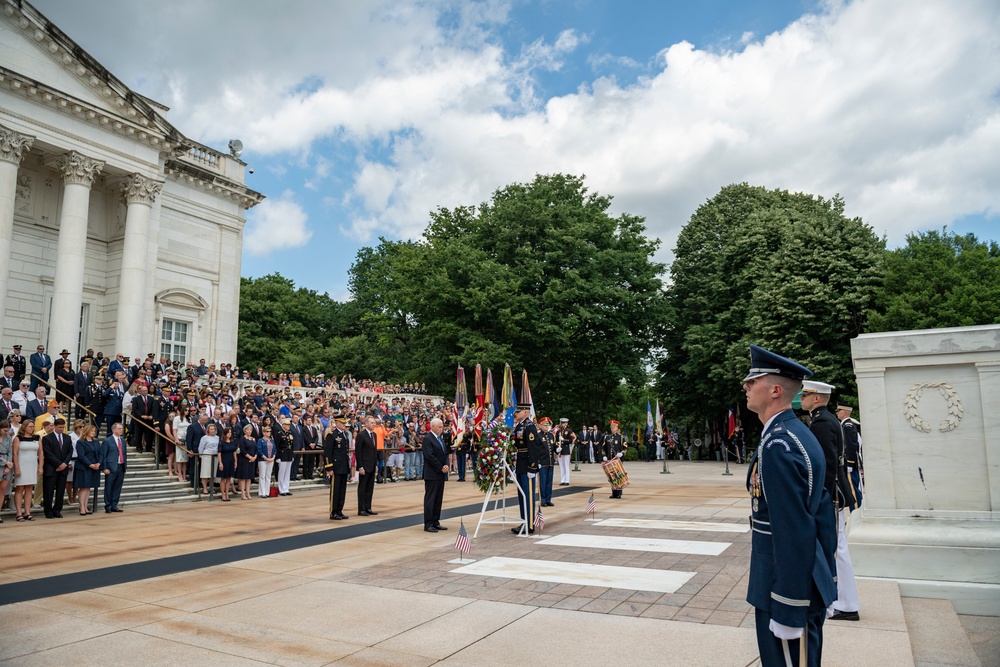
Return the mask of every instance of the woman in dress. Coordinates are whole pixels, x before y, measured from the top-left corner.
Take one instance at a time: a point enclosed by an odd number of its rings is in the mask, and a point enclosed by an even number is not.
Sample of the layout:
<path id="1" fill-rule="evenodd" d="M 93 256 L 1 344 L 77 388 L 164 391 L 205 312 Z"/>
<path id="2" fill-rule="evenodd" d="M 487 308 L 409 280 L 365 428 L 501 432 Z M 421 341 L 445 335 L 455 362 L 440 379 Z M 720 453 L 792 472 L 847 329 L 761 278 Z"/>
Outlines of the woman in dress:
<path id="1" fill-rule="evenodd" d="M 175 452 L 175 471 L 178 481 L 187 482 L 187 465 L 189 458 L 189 453 L 185 445 L 187 432 L 196 409 L 189 405 L 187 401 L 182 401 L 179 412 L 173 417 L 172 429 L 174 434 Z"/>
<path id="2" fill-rule="evenodd" d="M 34 487 L 43 471 L 43 459 L 39 441 L 34 432 L 34 420 L 24 420 L 12 444 L 12 455 L 15 462 L 15 477 L 14 508 L 17 521 L 34 521 L 30 513 L 32 504 Z"/>
<path id="3" fill-rule="evenodd" d="M 223 502 L 230 502 L 229 494 L 231 490 L 232 479 L 235 473 L 238 443 L 234 439 L 234 430 L 229 427 L 225 427 L 220 438 L 218 449 L 218 473 L 220 480 L 220 490 Z"/>
<path id="4" fill-rule="evenodd" d="M 100 445 L 97 441 L 97 430 L 95 426 L 87 424 L 81 430 L 80 439 L 75 443 L 76 455 L 73 484 L 76 490 L 79 501 L 80 515 L 85 516 L 92 513 L 87 506 L 91 490 L 99 485 L 100 479 L 100 470 L 99 453 Z"/>
<path id="5" fill-rule="evenodd" d="M 176 444 L 177 440 L 173 425 L 175 419 L 177 415 L 176 410 L 171 409 L 168 414 L 166 419 L 162 422 L 161 427 L 163 434 L 164 450 L 166 454 L 168 470 L 168 477 L 176 477 L 180 478 L 177 473 L 176 454 Z"/>
<path id="6" fill-rule="evenodd" d="M 69 359 L 63 359 L 55 363 L 56 398 L 60 405 L 60 411 L 64 414 L 69 414 L 68 408 L 71 406 L 71 399 L 74 395 L 74 388 L 75 374 Z"/>
<path id="7" fill-rule="evenodd" d="M 236 476 L 238 483 L 238 489 L 243 500 L 250 500 L 250 492 L 251 480 L 256 476 L 257 468 L 257 442 L 252 436 L 254 427 L 248 423 L 242 430 L 243 436 L 239 443 L 237 455 L 237 463 Z"/>
<path id="8" fill-rule="evenodd" d="M 215 460 L 219 450 L 219 438 L 216 425 L 210 421 L 206 427 L 206 433 L 200 440 L 198 447 L 198 452 L 201 457 L 199 474 L 201 481 L 203 494 L 209 494 L 208 484 L 211 479 L 213 483 L 216 469 Z"/>

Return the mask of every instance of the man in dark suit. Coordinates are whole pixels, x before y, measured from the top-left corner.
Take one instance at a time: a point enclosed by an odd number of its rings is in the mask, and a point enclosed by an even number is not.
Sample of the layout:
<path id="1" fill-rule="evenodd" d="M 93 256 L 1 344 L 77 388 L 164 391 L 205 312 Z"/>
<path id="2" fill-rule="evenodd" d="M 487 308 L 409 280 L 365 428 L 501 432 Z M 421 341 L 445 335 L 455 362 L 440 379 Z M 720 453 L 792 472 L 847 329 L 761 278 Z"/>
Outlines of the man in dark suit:
<path id="1" fill-rule="evenodd" d="M 439 523 L 445 483 L 450 469 L 448 465 L 448 454 L 441 436 L 443 429 L 443 423 L 441 419 L 435 418 L 430 421 L 430 432 L 425 435 L 422 446 L 424 457 L 423 479 L 425 483 L 424 506 L 423 512 L 424 528 L 425 532 L 437 532 L 448 529 Z"/>
<path id="2" fill-rule="evenodd" d="M 144 384 L 140 384 L 137 396 L 132 397 L 131 412 L 133 421 L 132 434 L 132 443 L 140 454 L 145 451 L 153 451 L 154 423 L 153 414 L 154 398 L 149 395 L 149 388 Z"/>
<path id="3" fill-rule="evenodd" d="M 206 434 L 207 426 L 209 422 L 207 413 L 202 411 L 198 413 L 196 421 L 188 427 L 184 446 L 190 451 L 187 467 L 187 474 L 193 488 L 197 488 L 198 481 L 194 474 L 195 460 L 197 459 L 198 447 L 202 437 Z"/>
<path id="4" fill-rule="evenodd" d="M 72 441 L 69 435 L 65 433 L 66 421 L 62 418 L 56 418 L 54 422 L 54 430 L 42 439 L 43 457 L 44 461 L 43 472 L 43 510 L 46 518 L 62 518 L 61 511 L 63 506 L 64 492 L 73 450 Z"/>
<path id="5" fill-rule="evenodd" d="M 126 371 L 123 354 L 117 353 L 114 360 L 109 363 L 107 373 L 108 377 L 113 378 L 118 371 Z"/>
<path id="6" fill-rule="evenodd" d="M 0 420 L 7 420 L 11 411 L 19 407 L 12 399 L 13 392 L 11 388 L 4 386 L 0 391 Z"/>
<path id="7" fill-rule="evenodd" d="M 355 455 L 358 474 L 358 516 L 378 515 L 378 513 L 371 510 L 373 493 L 377 471 L 376 467 L 377 457 L 377 440 L 374 431 L 376 423 L 374 416 L 369 416 L 366 421 L 366 427 L 359 432 L 355 445 Z"/>
<path id="8" fill-rule="evenodd" d="M 35 395 L 35 399 L 27 401 L 25 411 L 25 418 L 33 420 L 47 411 L 47 402 L 46 398 L 47 390 L 44 384 L 36 387 L 34 391 Z"/>
<path id="9" fill-rule="evenodd" d="M 17 389 L 18 383 L 15 374 L 14 366 L 10 364 L 5 364 L 2 369 L 2 374 L 0 374 L 0 389 L 5 388 L 10 388 L 12 392 Z"/>
<path id="10" fill-rule="evenodd" d="M 40 380 L 43 380 L 47 385 L 49 378 L 49 373 L 52 367 L 51 357 L 45 353 L 45 345 L 38 345 L 36 352 L 30 356 L 29 360 L 31 367 L 31 390 L 34 392 Z"/>
<path id="11" fill-rule="evenodd" d="M 86 413 L 83 408 L 87 403 L 87 398 L 84 394 L 92 381 L 92 375 L 90 371 L 90 365 L 87 361 L 80 364 L 79 370 L 74 377 L 74 395 L 77 402 L 76 409 L 76 418 L 86 418 Z"/>
<path id="12" fill-rule="evenodd" d="M 305 440 L 304 429 L 300 421 L 301 417 L 299 411 L 294 411 L 291 416 L 290 431 L 292 435 L 293 452 L 298 452 L 305 449 Z M 292 465 L 290 479 L 293 481 L 297 480 L 301 461 L 302 455 L 298 454 L 293 454 Z M 306 458 L 309 458 L 308 464 L 312 464 L 311 456 Z"/>
<path id="13" fill-rule="evenodd" d="M 756 636 L 762 665 L 766 667 L 789 664 L 821 665 L 823 627 L 827 609 L 837 596 L 834 555 L 837 541 L 833 500 L 824 483 L 826 463 L 821 445 L 809 430 L 796 416 L 791 407 L 792 399 L 812 372 L 798 363 L 752 344 L 750 372 L 743 382 L 748 408 L 756 413 L 764 426 L 760 444 L 749 465 L 747 483 L 751 498 L 751 561 L 747 600 L 755 609 Z M 806 659 L 793 662 L 790 656 L 797 656 L 806 652 Z"/>
<path id="14" fill-rule="evenodd" d="M 120 496 L 127 466 L 127 448 L 123 437 L 124 428 L 122 422 L 117 422 L 111 428 L 111 433 L 101 444 L 99 459 L 100 466 L 105 476 L 104 504 L 106 513 L 123 512 L 119 507 Z"/>

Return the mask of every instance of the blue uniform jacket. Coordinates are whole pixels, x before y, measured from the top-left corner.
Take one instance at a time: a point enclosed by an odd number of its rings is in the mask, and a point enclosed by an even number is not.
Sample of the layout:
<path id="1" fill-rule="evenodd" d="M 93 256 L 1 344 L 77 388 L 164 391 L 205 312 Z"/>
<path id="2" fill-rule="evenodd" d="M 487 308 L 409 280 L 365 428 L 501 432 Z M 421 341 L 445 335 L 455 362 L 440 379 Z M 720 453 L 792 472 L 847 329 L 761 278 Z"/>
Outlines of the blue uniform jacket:
<path id="1" fill-rule="evenodd" d="M 826 609 L 837 597 L 834 556 L 837 542 L 835 513 L 832 498 L 824 486 L 825 458 L 819 442 L 790 409 L 776 415 L 764 433 L 749 467 L 747 485 L 752 497 L 752 550 L 747 602 L 766 612 L 777 622 L 792 627 L 806 627 L 808 613 Z"/>

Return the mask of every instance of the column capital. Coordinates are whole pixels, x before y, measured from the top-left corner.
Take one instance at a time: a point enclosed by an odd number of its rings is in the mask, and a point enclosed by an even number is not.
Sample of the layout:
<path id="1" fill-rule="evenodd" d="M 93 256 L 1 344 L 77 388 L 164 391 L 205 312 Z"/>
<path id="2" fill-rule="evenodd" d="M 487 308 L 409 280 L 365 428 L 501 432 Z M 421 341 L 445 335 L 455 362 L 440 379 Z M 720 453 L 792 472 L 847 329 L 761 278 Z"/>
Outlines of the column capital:
<path id="1" fill-rule="evenodd" d="M 75 151 L 70 151 L 53 160 L 52 164 L 60 171 L 65 184 L 79 184 L 91 187 L 95 178 L 101 171 L 105 163 L 101 161 L 90 158 Z"/>
<path id="2" fill-rule="evenodd" d="M 121 182 L 121 188 L 126 204 L 131 204 L 136 203 L 149 205 L 151 206 L 162 189 L 164 183 L 149 178 L 137 173 L 133 173 Z"/>
<path id="3" fill-rule="evenodd" d="M 15 164 L 19 164 L 24 154 L 29 151 L 35 137 L 22 134 L 16 131 L 0 126 L 0 160 L 6 161 Z"/>

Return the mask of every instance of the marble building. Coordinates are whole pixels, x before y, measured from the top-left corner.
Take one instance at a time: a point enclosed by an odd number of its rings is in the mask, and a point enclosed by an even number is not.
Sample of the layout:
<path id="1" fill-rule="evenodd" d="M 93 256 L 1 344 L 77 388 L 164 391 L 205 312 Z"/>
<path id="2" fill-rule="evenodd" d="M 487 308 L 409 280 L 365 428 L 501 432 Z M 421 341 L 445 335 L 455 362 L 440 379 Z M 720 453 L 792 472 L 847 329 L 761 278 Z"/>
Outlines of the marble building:
<path id="1" fill-rule="evenodd" d="M 129 89 L 26 1 L 0 0 L 0 350 L 7 354 L 14 343 L 21 343 L 27 356 L 41 342 L 55 358 L 64 347 L 74 362 L 88 348 L 133 356 L 152 353 L 182 360 L 236 361 L 242 240 L 245 211 L 264 198 L 244 185 L 245 162 L 189 139 L 166 120 L 168 108 Z"/>

